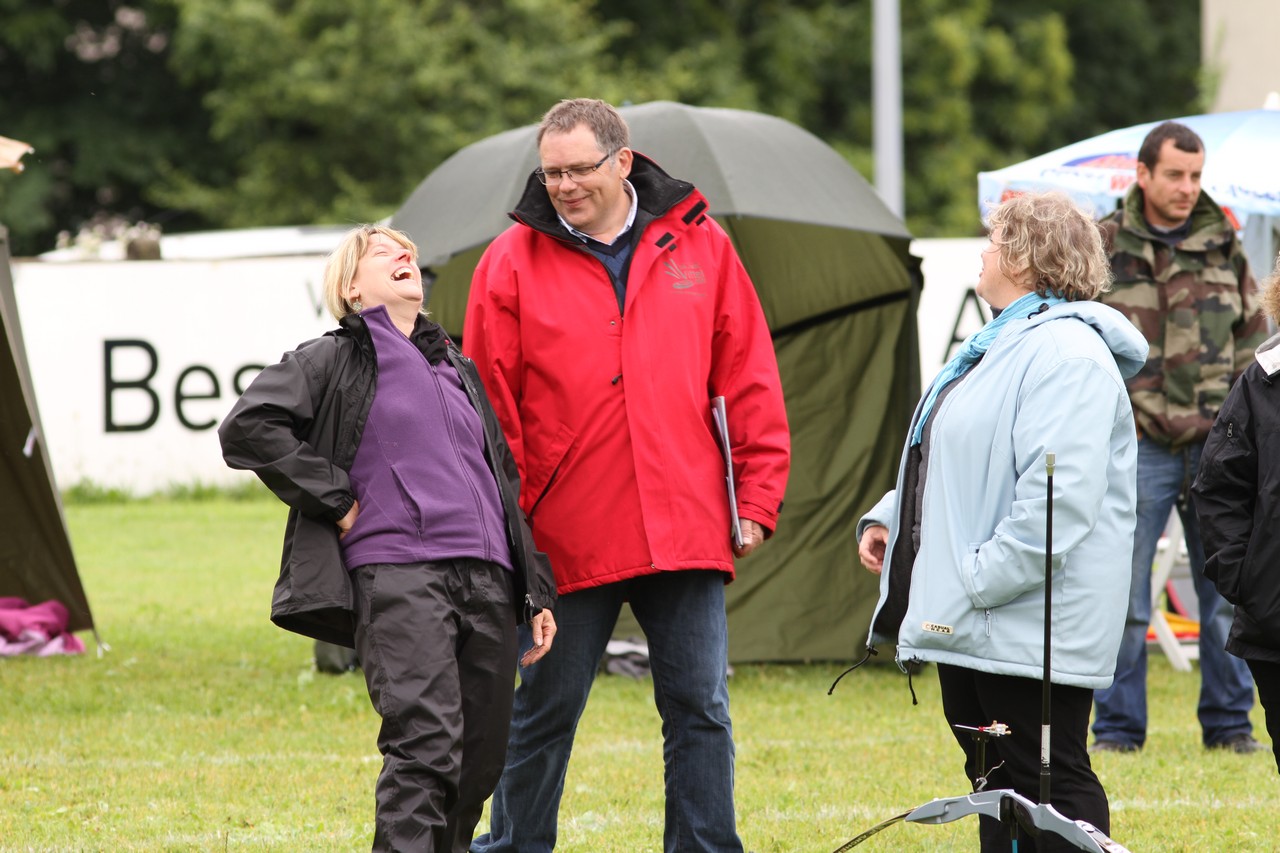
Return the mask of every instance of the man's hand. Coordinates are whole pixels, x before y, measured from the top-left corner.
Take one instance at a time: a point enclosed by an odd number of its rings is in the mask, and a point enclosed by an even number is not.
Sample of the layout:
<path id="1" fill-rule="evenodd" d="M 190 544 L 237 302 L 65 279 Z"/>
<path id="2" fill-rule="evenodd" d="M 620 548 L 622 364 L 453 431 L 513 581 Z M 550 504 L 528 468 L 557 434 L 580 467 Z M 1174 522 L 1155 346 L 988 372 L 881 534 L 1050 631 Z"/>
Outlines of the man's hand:
<path id="1" fill-rule="evenodd" d="M 351 507 L 348 511 L 337 523 L 339 530 L 339 540 L 344 539 L 354 525 L 359 514 L 359 506 L 358 501 L 354 501 Z"/>
<path id="2" fill-rule="evenodd" d="M 532 618 L 531 624 L 534 646 L 522 656 L 519 662 L 521 666 L 528 666 L 543 658 L 550 649 L 557 630 L 552 612 L 544 608 Z"/>
<path id="3" fill-rule="evenodd" d="M 742 558 L 749 555 L 763 542 L 765 537 L 763 527 L 755 521 L 747 519 L 740 520 L 743 543 L 741 547 L 734 545 L 733 549 L 735 556 Z"/>
<path id="4" fill-rule="evenodd" d="M 865 568 L 874 574 L 879 575 L 882 571 L 884 557 L 890 533 L 886 527 L 879 525 L 873 525 L 866 528 L 860 540 L 858 553 L 861 561 Z"/>

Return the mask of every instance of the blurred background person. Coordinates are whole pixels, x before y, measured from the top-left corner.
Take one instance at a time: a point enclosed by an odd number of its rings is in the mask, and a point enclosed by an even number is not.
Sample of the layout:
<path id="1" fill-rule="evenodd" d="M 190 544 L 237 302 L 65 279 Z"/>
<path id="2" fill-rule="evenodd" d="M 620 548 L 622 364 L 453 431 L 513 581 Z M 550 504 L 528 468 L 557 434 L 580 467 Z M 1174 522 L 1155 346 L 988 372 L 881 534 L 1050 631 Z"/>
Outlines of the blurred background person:
<path id="1" fill-rule="evenodd" d="M 1278 767 L 1280 771 L 1280 537 L 1276 533 L 1280 528 L 1280 333 L 1257 347 L 1253 359 L 1226 399 L 1205 444 L 1193 490 L 1206 556 L 1205 575 L 1234 607 L 1234 620 L 1224 648 L 1245 661 L 1256 683 Z M 1262 297 L 1263 309 L 1273 322 L 1280 323 L 1280 257 Z"/>
<path id="2" fill-rule="evenodd" d="M 289 506 L 281 574 L 273 602 L 272 621 L 306 635 L 356 648 L 374 707 L 383 719 L 377 742 L 384 759 L 376 789 L 374 850 L 464 851 L 502 769 L 514 691 L 518 616 L 530 621 L 533 640 L 521 663 L 530 664 L 546 655 L 554 635 L 554 584 L 546 558 L 535 550 L 519 504 L 517 469 L 474 367 L 423 312 L 423 288 L 414 245 L 403 233 L 378 226 L 360 226 L 348 233 L 327 261 L 324 277 L 326 302 L 341 327 L 304 344 L 259 374 L 218 428 L 228 465 L 253 471 Z"/>
<path id="3" fill-rule="evenodd" d="M 1135 513 L 1136 439 L 1124 379 L 1141 368 L 1148 346 L 1121 314 L 1092 300 L 1109 285 L 1108 266 L 1096 224 L 1063 195 L 1053 193 L 1018 195 L 993 210 L 977 293 L 992 308 L 995 319 L 968 338 L 930 386 L 916 411 L 900 465 L 897 485 L 858 524 L 860 559 L 882 579 L 869 644 L 896 639 L 900 666 L 937 663 L 944 715 L 965 755 L 967 778 L 1039 800 L 1047 492 L 1046 452 L 1056 453 L 1053 517 L 1052 710 L 1052 805 L 1065 817 L 1087 821 L 1109 834 L 1109 809 L 1104 789 L 1090 766 L 1086 740 L 1094 690 L 1109 684 L 1123 626 Z M 953 727 L 988 725 L 995 721 L 1008 724 L 1012 734 L 990 741 L 983 767 L 974 740 Z M 996 819 L 981 818 L 982 851 L 1008 851 L 1010 834 Z M 1075 849 L 1061 838 L 1048 835 L 1020 841 L 1021 851 Z"/>
<path id="4" fill-rule="evenodd" d="M 1181 521 L 1199 613 L 1199 668 L 1201 684 L 1197 713 L 1205 746 L 1247 754 L 1262 748 L 1253 737 L 1249 714 L 1255 697 L 1247 667 L 1223 650 L 1232 617 L 1231 608 L 1203 575 L 1204 554 L 1191 491 L 1204 441 L 1232 383 L 1251 361 L 1254 348 L 1266 337 L 1265 320 L 1258 308 L 1257 292 L 1241 242 L 1225 213 L 1200 186 L 1206 153 L 1202 139 L 1187 126 L 1168 120 L 1151 129 L 1139 149 L 1136 179 L 1117 211 L 1100 223 L 1112 268 L 1114 286 L 1100 300 L 1124 314 L 1151 346 L 1145 366 L 1127 382 L 1138 431 L 1138 508 L 1132 560 L 1129 608 L 1113 684 L 1095 695 L 1094 751 L 1135 752 L 1144 747 L 1147 731 L 1147 639 L 1152 607 L 1151 574 L 1158 544 L 1175 507 Z"/>

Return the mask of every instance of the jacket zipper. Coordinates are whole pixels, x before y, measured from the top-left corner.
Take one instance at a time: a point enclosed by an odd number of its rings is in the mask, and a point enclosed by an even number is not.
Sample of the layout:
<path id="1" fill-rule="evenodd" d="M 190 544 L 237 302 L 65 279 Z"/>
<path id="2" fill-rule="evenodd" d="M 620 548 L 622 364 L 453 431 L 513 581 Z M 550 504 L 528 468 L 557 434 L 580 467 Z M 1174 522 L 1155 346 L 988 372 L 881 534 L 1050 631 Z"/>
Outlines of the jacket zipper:
<path id="1" fill-rule="evenodd" d="M 557 464 L 546 484 L 531 507 L 528 515 L 531 521 L 538 508 L 543 500 L 549 492 L 556 480 L 563 461 Z"/>
<path id="2" fill-rule="evenodd" d="M 437 378 L 435 387 L 441 408 L 444 413 L 445 426 L 449 437 L 450 445 L 461 469 L 469 491 L 473 499 L 473 506 L 478 519 L 483 519 L 483 502 L 476 484 L 463 463 L 458 448 L 458 438 L 452 415 L 449 411 L 443 388 Z M 482 534 L 486 553 L 491 553 L 493 549 L 489 535 L 489 531 L 483 523 L 479 525 Z M 469 401 L 480 420 L 482 436 L 484 432 L 483 414 L 468 390 L 467 394 Z M 428 367 L 433 373 L 438 374 L 436 368 L 427 361 Z M 496 484 L 497 477 L 496 473 L 491 472 Z M 459 371 L 459 379 L 463 377 Z"/>
<path id="3" fill-rule="evenodd" d="M 524 540 L 519 534 L 519 525 L 517 513 L 521 512 L 518 503 L 511 495 L 496 448 L 491 444 L 479 394 L 466 367 L 471 363 L 467 357 L 458 352 L 456 368 L 467 394 L 480 417 L 484 436 L 485 454 L 499 490 L 499 494 L 504 508 L 504 518 L 513 561 L 524 576 L 526 591 L 525 599 L 527 622 L 531 619 L 535 608 L 530 591 L 537 574 L 533 567 L 526 563 L 523 548 Z"/>

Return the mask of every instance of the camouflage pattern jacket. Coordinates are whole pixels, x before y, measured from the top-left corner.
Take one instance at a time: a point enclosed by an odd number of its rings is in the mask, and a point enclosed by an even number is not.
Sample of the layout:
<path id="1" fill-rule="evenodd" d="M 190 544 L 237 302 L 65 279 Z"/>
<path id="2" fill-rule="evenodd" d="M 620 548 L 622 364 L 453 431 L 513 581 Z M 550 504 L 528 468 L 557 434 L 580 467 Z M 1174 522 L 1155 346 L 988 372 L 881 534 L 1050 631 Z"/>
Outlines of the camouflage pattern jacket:
<path id="1" fill-rule="evenodd" d="M 1257 346 L 1267 338 L 1266 320 L 1259 307 L 1258 290 L 1239 241 L 1224 211 L 1203 191 L 1192 213 L 1190 234 L 1174 247 L 1153 235 L 1142 214 L 1145 205 L 1141 188 L 1132 186 L 1122 207 L 1099 224 L 1111 261 L 1115 284 L 1100 300 L 1123 313 L 1144 335 L 1151 347 L 1144 368 L 1126 382 L 1140 433 L 1173 450 L 1204 441 L 1234 381 L 1248 365 Z"/>

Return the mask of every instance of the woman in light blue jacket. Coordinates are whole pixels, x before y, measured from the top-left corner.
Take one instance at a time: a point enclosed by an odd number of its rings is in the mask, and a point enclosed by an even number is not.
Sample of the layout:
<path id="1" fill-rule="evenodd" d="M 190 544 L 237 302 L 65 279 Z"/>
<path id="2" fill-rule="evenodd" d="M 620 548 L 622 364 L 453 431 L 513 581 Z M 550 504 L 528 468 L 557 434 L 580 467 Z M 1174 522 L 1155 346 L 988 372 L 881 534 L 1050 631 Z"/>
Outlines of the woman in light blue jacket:
<path id="1" fill-rule="evenodd" d="M 1148 344 L 1123 314 L 1091 300 L 1109 286 L 1109 265 L 1093 221 L 1062 194 L 1026 194 L 1006 201 L 993 212 L 977 293 L 998 316 L 967 340 L 934 381 L 917 407 L 900 465 L 897 485 L 862 519 L 858 527 L 860 559 L 882 579 L 868 646 L 896 640 L 899 666 L 936 662 L 946 720 L 954 727 L 1007 723 L 1013 732 L 987 744 L 987 767 L 978 767 L 977 747 L 968 734 L 951 729 L 965 752 L 967 777 L 1038 800 L 1044 612 L 1047 486 L 1046 453 L 1055 453 L 1052 552 L 1052 804 L 1065 816 L 1110 832 L 1106 794 L 1090 766 L 1086 745 L 1093 690 L 1110 684 L 1125 617 L 1135 516 L 1136 432 L 1124 380 L 1144 365 Z M 1008 850 L 1008 836 L 994 819 L 982 818 L 982 850 Z M 1052 849 L 1050 836 L 1041 836 L 1039 850 Z M 1019 850 L 1037 850 L 1028 838 Z"/>

